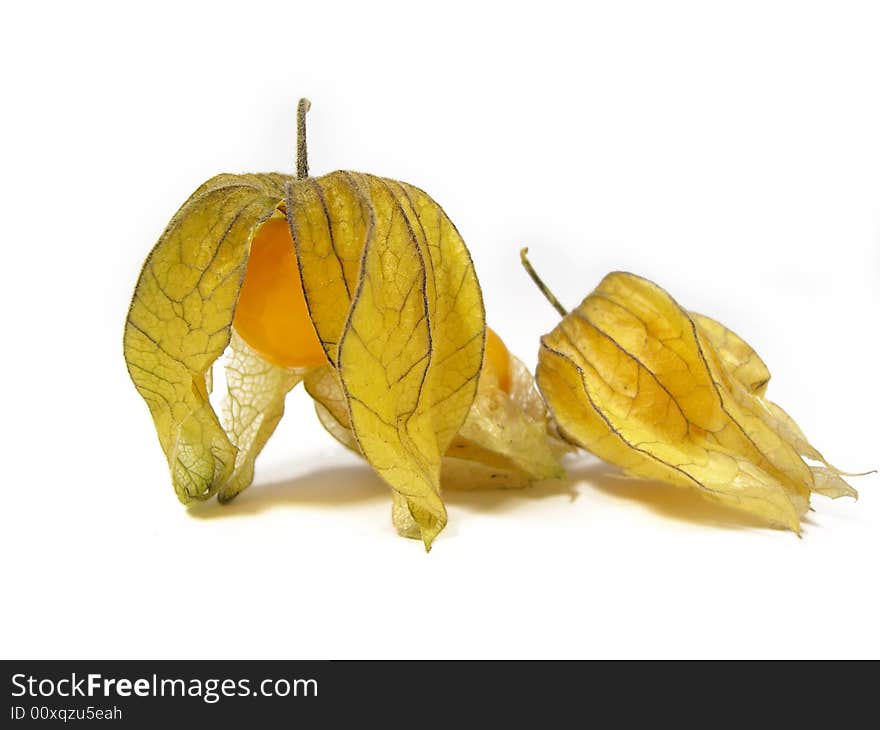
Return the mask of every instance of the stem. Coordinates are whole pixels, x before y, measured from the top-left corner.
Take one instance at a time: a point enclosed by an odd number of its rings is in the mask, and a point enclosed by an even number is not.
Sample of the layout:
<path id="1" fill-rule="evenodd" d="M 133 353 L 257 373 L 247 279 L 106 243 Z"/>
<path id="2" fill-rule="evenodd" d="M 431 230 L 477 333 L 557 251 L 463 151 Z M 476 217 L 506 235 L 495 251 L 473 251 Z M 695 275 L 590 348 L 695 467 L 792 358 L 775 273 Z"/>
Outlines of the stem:
<path id="1" fill-rule="evenodd" d="M 311 105 L 310 101 L 305 98 L 301 98 L 298 103 L 297 110 L 297 142 L 296 165 L 297 171 L 296 175 L 298 179 L 303 179 L 309 177 L 306 132 L 306 115 Z"/>
<path id="2" fill-rule="evenodd" d="M 522 248 L 520 252 L 521 263 L 535 284 L 549 302 L 563 318 L 568 315 L 567 311 L 549 289 L 539 276 L 527 258 L 528 248 Z"/>

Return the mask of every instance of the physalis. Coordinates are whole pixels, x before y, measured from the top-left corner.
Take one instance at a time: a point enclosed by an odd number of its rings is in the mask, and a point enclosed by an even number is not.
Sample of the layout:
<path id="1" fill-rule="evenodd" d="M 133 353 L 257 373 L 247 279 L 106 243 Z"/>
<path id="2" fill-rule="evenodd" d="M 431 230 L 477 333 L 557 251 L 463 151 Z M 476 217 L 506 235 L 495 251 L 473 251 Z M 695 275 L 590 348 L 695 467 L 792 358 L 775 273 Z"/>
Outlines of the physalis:
<path id="1" fill-rule="evenodd" d="M 633 475 L 694 489 L 707 498 L 760 517 L 768 523 L 800 532 L 800 521 L 810 505 L 811 492 L 831 497 L 856 496 L 856 492 L 808 441 L 792 418 L 764 395 L 771 375 L 763 361 L 746 342 L 714 319 L 686 310 L 658 285 L 630 273 L 610 272 L 577 308 L 568 314 L 536 275 L 522 250 L 523 265 L 563 318 L 541 341 L 536 380 L 564 438 Z"/>
<path id="2" fill-rule="evenodd" d="M 339 171 L 315 178 L 308 175 L 305 135 L 306 99 L 299 106 L 297 177 L 277 173 L 216 176 L 197 189 L 173 217 L 144 264 L 126 320 L 124 354 L 134 384 L 150 408 L 177 495 L 183 503 L 217 496 L 225 502 L 251 484 L 255 459 L 282 416 L 286 394 L 302 379 L 315 400 L 320 420 L 331 433 L 361 454 L 393 489 L 393 517 L 398 530 L 429 545 L 447 522 L 440 482 L 514 484 L 563 475 L 555 456 L 561 449 L 530 376 L 493 333 L 487 334 L 481 291 L 468 250 L 446 213 L 425 192 L 408 184 L 367 174 Z M 212 363 L 230 346 L 226 369 L 228 389 L 220 423 L 209 401 Z"/>

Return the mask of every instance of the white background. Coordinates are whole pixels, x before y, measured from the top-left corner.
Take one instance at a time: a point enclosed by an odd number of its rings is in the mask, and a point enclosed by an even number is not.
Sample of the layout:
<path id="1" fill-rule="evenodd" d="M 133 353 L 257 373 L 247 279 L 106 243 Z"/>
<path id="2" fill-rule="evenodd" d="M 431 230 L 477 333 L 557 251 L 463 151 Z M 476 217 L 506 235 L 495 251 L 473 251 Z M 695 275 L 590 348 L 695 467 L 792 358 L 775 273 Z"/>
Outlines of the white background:
<path id="1" fill-rule="evenodd" d="M 393 533 L 384 484 L 321 431 L 302 391 L 291 394 L 288 414 L 258 465 L 257 483 L 232 505 L 184 509 L 175 498 L 147 410 L 128 380 L 121 353 L 122 321 L 141 263 L 173 212 L 195 187 L 218 171 L 293 171 L 295 100 L 310 96 L 310 158 L 314 175 L 344 167 L 409 180 L 428 190 L 447 210 L 471 247 L 482 280 L 491 325 L 532 365 L 539 338 L 557 319 L 518 266 L 517 248 L 528 243 L 536 266 L 563 301 L 574 306 L 609 269 L 627 269 L 655 279 L 688 307 L 720 318 L 754 344 L 775 374 L 768 394 L 794 414 L 813 441 L 836 464 L 857 470 L 879 466 L 877 371 L 880 262 L 880 23 L 874 2 L 538 3 L 240 3 L 17 3 L 6 7 L 0 30 L 3 234 L 3 497 L 0 509 L 0 653 L 4 658 L 75 657 L 867 657 L 880 657 L 880 479 L 856 479 L 860 501 L 816 499 L 802 538 L 768 529 L 671 487 L 621 480 L 590 459 L 572 462 L 572 483 L 518 492 L 448 495 L 450 522 L 431 553 Z"/>

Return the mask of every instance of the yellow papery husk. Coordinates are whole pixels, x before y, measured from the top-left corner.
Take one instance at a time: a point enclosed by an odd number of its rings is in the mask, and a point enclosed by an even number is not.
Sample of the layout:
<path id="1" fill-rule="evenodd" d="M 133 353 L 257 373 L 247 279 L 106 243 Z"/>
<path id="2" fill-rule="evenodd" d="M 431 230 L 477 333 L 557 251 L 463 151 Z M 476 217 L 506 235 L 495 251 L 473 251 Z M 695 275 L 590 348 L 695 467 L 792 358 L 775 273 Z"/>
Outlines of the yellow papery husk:
<path id="1" fill-rule="evenodd" d="M 446 523 L 446 512 L 440 494 L 441 458 L 464 422 L 476 394 L 485 338 L 485 321 L 481 292 L 469 253 L 447 215 L 425 192 L 404 183 L 353 172 L 337 172 L 318 178 L 294 178 L 281 174 L 219 175 L 201 186 L 173 217 L 143 266 L 126 320 L 123 352 L 132 380 L 149 407 L 168 462 L 175 491 L 184 504 L 218 494 L 226 502 L 251 484 L 255 459 L 282 416 L 285 396 L 311 369 L 287 369 L 271 365 L 231 330 L 253 236 L 269 218 L 285 214 L 290 225 L 311 320 L 342 390 L 342 405 L 350 420 L 350 435 L 363 455 L 405 503 L 427 548 Z M 208 399 L 213 364 L 230 347 L 222 424 Z"/>
<path id="2" fill-rule="evenodd" d="M 440 480 L 442 489 L 462 490 L 522 488 L 541 480 L 566 478 L 559 459 L 573 448 L 559 436 L 536 389 L 533 376 L 521 361 L 511 356 L 511 383 L 508 391 L 500 389 L 496 373 L 488 362 L 482 369 L 476 397 L 464 423 L 442 458 Z M 329 365 L 309 372 L 304 381 L 305 389 L 314 400 L 317 414 L 324 428 L 342 444 L 358 454 L 363 455 L 353 433 L 344 393 L 337 372 Z M 403 499 L 395 496 L 392 512 L 394 526 L 403 536 L 419 538 L 421 534 Z"/>
<path id="3" fill-rule="evenodd" d="M 510 386 L 506 391 L 501 388 L 491 363 L 486 363 L 481 373 L 477 395 L 465 421 L 445 455 L 448 461 L 459 460 L 496 468 L 494 472 L 490 470 L 484 480 L 476 468 L 469 477 L 466 470 L 455 468 L 455 464 L 444 465 L 447 478 L 443 485 L 461 489 L 526 486 L 534 481 L 565 478 L 565 472 L 558 460 L 567 449 L 565 443 L 558 436 L 535 385 L 534 377 L 518 358 L 510 356 Z"/>
<path id="4" fill-rule="evenodd" d="M 426 193 L 405 183 L 354 172 L 339 172 L 289 183 L 286 204 L 306 299 L 312 322 L 341 386 L 353 436 L 360 452 L 396 493 L 395 513 L 406 507 L 427 550 L 446 523 L 447 515 L 440 493 L 441 458 L 460 429 L 476 395 L 486 333 L 482 295 L 468 250 L 449 218 Z M 319 410 L 319 417 L 326 419 L 330 413 Z"/>
<path id="5" fill-rule="evenodd" d="M 255 461 L 284 414 L 284 405 L 287 394 L 311 371 L 307 368 L 285 368 L 266 361 L 233 330 L 225 364 L 227 391 L 221 410 L 221 422 L 231 441 L 237 448 L 234 470 L 218 490 L 218 500 L 227 503 L 253 482 Z"/>
<path id="6" fill-rule="evenodd" d="M 809 508 L 812 491 L 831 496 L 855 496 L 855 492 L 808 442 L 792 419 L 781 408 L 764 397 L 770 376 L 765 364 L 741 338 L 713 319 L 684 310 L 663 288 L 632 273 L 614 272 L 605 277 L 596 289 L 550 333 L 542 338 L 536 380 L 564 438 L 635 476 L 695 489 L 706 498 L 757 516 L 769 524 L 800 532 L 800 520 Z M 824 466 L 811 466 L 802 457 L 823 462 Z"/>
<path id="7" fill-rule="evenodd" d="M 238 435 L 224 430 L 208 399 L 212 365 L 229 345 L 234 310 L 243 279 L 251 240 L 264 222 L 282 206 L 290 177 L 279 174 L 218 175 L 199 187 L 174 216 L 144 263 L 127 315 L 123 342 L 124 358 L 133 383 L 149 407 L 161 446 L 167 458 L 174 490 L 182 503 L 211 498 L 224 484 L 249 480 L 247 463 L 251 461 L 251 437 L 265 442 L 266 429 L 255 425 L 250 415 L 236 421 L 241 428 Z M 249 456 L 239 459 L 240 446 Z"/>

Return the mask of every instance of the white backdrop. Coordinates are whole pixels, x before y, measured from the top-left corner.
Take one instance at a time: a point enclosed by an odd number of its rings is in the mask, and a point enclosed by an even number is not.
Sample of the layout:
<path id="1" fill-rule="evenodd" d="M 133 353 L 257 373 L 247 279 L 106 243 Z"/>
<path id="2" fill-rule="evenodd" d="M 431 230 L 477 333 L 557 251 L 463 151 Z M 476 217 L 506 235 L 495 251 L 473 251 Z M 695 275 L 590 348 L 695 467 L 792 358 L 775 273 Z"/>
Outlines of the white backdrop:
<path id="1" fill-rule="evenodd" d="M 123 319 L 140 264 L 173 212 L 195 187 L 218 171 L 293 171 L 295 100 L 310 96 L 310 158 L 313 175 L 344 167 L 408 180 L 426 189 L 444 206 L 472 248 L 492 325 L 529 364 L 556 317 L 519 268 L 517 250 L 527 243 L 536 267 L 564 302 L 573 307 L 609 269 L 628 269 L 658 281 L 688 307 L 718 317 L 754 344 L 775 374 L 769 390 L 835 464 L 859 470 L 880 466 L 877 387 L 880 255 L 880 14 L 871 2 L 571 3 L 536 3 L 148 3 L 31 3 L 7 7 L 0 33 L 4 234 L 4 444 L 0 653 L 5 658 L 859 656 L 879 656 L 880 479 L 856 479 L 860 502 L 816 500 L 802 537 L 767 529 L 672 488 L 620 480 L 589 459 L 572 462 L 572 484 L 518 492 L 448 495 L 450 522 L 431 553 L 393 533 L 387 488 L 321 431 L 301 390 L 290 395 L 288 414 L 258 465 L 257 483 L 231 506 L 206 505 L 188 511 L 175 500 L 148 412 L 128 380 L 120 351 Z"/>

